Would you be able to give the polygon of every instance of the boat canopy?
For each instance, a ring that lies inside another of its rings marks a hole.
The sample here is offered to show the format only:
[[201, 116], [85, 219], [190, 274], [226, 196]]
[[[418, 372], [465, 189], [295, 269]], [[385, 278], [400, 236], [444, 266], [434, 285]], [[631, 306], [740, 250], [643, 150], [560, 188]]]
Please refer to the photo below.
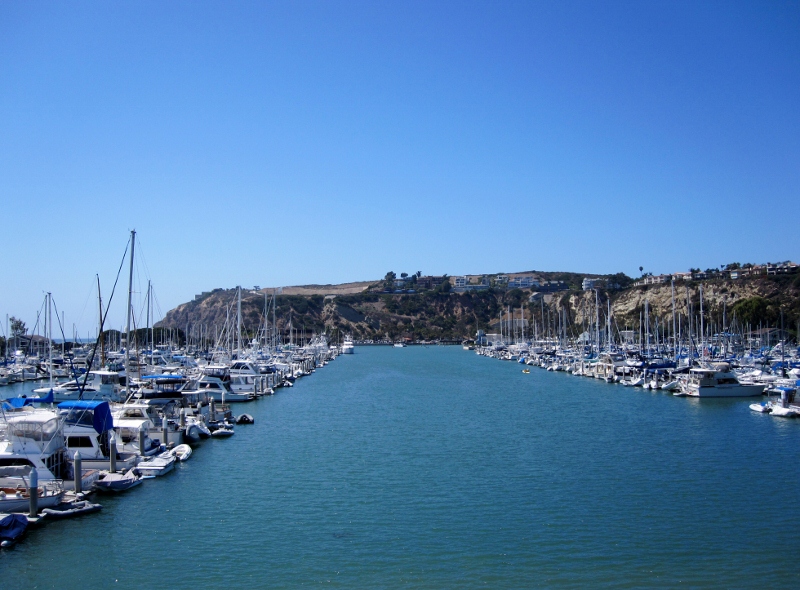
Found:
[[51, 388], [45, 397], [16, 397], [5, 399], [3, 405], [8, 409], [18, 409], [38, 403], [53, 403], [54, 399], [53, 391]]
[[178, 374], [158, 374], [156, 375], [150, 375], [142, 376], [141, 379], [160, 380], [184, 380], [187, 378], [182, 375]]
[[76, 411], [74, 410], [93, 411], [92, 425], [96, 432], [101, 433], [113, 428], [113, 419], [108, 402], [97, 400], [76, 400], [72, 401], [67, 401], [63, 402], [58, 405], [59, 410]]

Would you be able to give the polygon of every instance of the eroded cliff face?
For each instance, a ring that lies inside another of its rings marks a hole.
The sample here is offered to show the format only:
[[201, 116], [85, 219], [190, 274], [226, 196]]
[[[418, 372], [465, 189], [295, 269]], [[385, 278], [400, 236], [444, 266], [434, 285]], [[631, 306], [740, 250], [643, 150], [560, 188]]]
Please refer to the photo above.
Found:
[[[339, 331], [352, 334], [358, 338], [406, 337], [430, 339], [472, 338], [478, 329], [491, 330], [491, 326], [509, 306], [516, 311], [524, 305], [527, 318], [541, 324], [542, 302], [529, 302], [530, 290], [490, 291], [460, 294], [427, 292], [410, 295], [395, 295], [365, 292], [334, 297], [318, 295], [280, 295], [275, 299], [278, 331], [286, 331], [290, 324], [296, 330], [305, 329], [306, 334]], [[800, 319], [800, 275], [779, 277], [761, 277], [742, 281], [724, 280], [675, 282], [675, 310], [685, 317], [689, 297], [695, 316], [699, 313], [700, 289], [702, 285], [704, 317], [720, 323], [725, 309], [729, 323], [739, 302], [758, 300], [762, 313], [768, 313], [772, 323], [783, 309], [787, 328], [793, 328]], [[651, 317], [670, 322], [672, 306], [672, 289], [670, 283], [599, 293], [600, 315], [604, 323], [609, 298], [617, 326], [637, 326], [647, 300]], [[209, 330], [235, 320], [237, 291], [220, 289], [172, 309], [159, 325], [185, 330], [187, 326], [203, 325]], [[567, 291], [544, 295], [544, 306], [552, 321], [559, 308], [566, 310], [573, 332], [593, 322], [595, 317], [595, 291]], [[244, 291], [242, 295], [243, 326], [253, 334], [264, 321], [265, 298], [263, 292]], [[271, 306], [268, 320], [274, 318]]]
[[[779, 309], [783, 309], [787, 326], [793, 326], [800, 317], [800, 282], [793, 277], [781, 277], [777, 279], [763, 277], [743, 281], [726, 280], [675, 282], [674, 297], [676, 313], [687, 316], [687, 300], [691, 305], [694, 316], [700, 313], [700, 292], [702, 287], [704, 317], [720, 319], [725, 312], [730, 323], [738, 303], [760, 297], [772, 311], [770, 317], [774, 318]], [[601, 316], [605, 317], [607, 302], [610, 297], [612, 313], [618, 324], [636, 325], [647, 301], [651, 318], [658, 317], [666, 320], [671, 318], [673, 294], [672, 284], [665, 284], [636, 287], [616, 292], [599, 292]], [[578, 323], [594, 321], [595, 307], [595, 292], [578, 292], [572, 292], [560, 301], [564, 306], [568, 304], [572, 319]]]

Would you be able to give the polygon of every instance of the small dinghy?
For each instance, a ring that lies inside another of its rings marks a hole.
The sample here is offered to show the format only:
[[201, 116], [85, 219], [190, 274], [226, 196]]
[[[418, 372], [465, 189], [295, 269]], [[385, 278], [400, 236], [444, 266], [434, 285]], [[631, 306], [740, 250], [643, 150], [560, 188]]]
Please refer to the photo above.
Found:
[[136, 468], [132, 468], [124, 473], [111, 473], [106, 471], [102, 472], [99, 479], [95, 482], [94, 486], [98, 491], [113, 492], [123, 492], [142, 483], [142, 477], [136, 473]]
[[779, 404], [774, 404], [774, 402], [771, 406], [771, 411], [770, 413], [772, 416], [788, 418], [793, 418], [798, 416], [797, 412], [791, 408], [785, 408]]
[[196, 425], [200, 433], [200, 437], [205, 439], [206, 438], [210, 438], [211, 435], [211, 431], [208, 427], [204, 422], [198, 421]]
[[201, 439], [200, 430], [196, 424], [191, 424], [186, 427], [183, 434], [184, 439], [192, 443], [199, 443]]
[[177, 460], [181, 462], [185, 461], [189, 459], [192, 453], [191, 447], [187, 444], [181, 444], [172, 449], [170, 452]]
[[52, 508], [44, 508], [41, 512], [49, 519], [63, 519], [70, 518], [100, 511], [103, 506], [84, 500], [62, 503], [57, 505]]
[[226, 438], [231, 436], [235, 433], [233, 429], [225, 426], [221, 426], [212, 432], [212, 437], [221, 438]]
[[236, 418], [236, 424], [252, 424], [254, 423], [254, 419], [252, 415], [246, 414], [242, 414]]
[[530, 374], [530, 370], [528, 369], [523, 369], [522, 372], [524, 374]]
[[754, 403], [749, 406], [751, 410], [760, 413], [769, 413], [773, 410], [770, 405], [766, 403]]
[[144, 479], [162, 476], [173, 470], [176, 459], [168, 450], [157, 455], [147, 458], [139, 463], [136, 469]]

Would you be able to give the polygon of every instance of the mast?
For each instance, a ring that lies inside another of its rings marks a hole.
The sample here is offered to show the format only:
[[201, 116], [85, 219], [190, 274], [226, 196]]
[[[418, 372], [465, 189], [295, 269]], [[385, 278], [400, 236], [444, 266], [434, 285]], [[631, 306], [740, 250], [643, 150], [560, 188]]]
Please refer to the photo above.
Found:
[[645, 315], [644, 319], [645, 325], [645, 338], [646, 354], [646, 358], [649, 358], [650, 354], [650, 337], [649, 314], [649, 299], [645, 298]]
[[100, 331], [99, 338], [99, 342], [101, 358], [101, 368], [105, 366], [104, 347], [104, 335], [102, 327], [103, 323], [103, 314], [101, 293], [100, 286], [99, 275], [96, 275], [97, 280], [98, 292], [99, 318], [99, 327]]
[[[150, 296], [151, 282], [152, 281], [148, 280], [147, 299], [146, 320], [145, 344], [147, 345], [148, 336], [147, 336], [150, 331]], [[150, 360], [152, 365], [153, 359], [153, 350], [151, 345], [150, 350]]]
[[595, 288], [595, 293], [596, 297], [595, 306], [596, 315], [595, 320], [595, 340], [597, 351], [598, 357], [600, 352], [599, 329], [599, 290]]
[[700, 298], [700, 333], [701, 331], [700, 339], [702, 351], [703, 356], [705, 353], [705, 341], [704, 322], [703, 299], [703, 287], [701, 283], [699, 290]]
[[692, 334], [692, 320], [691, 307], [689, 295], [688, 285], [685, 285], [685, 289], [687, 310], [687, 327], [688, 331], [689, 351], [690, 355], [689, 360], [689, 366], [692, 366], [693, 362], [694, 348]]
[[675, 302], [675, 291], [674, 278], [672, 278], [671, 283], [671, 294], [672, 316], [672, 325], [673, 347], [674, 345], [673, 356], [676, 361], [677, 359], [676, 325]]
[[53, 367], [52, 344], [52, 296], [50, 292], [47, 293], [48, 302], [47, 319], [48, 333], [49, 347], [48, 345], [49, 353], [49, 383], [51, 390], [54, 386], [53, 377]]
[[242, 317], [241, 314], [241, 285], [237, 289], [237, 358], [240, 358], [242, 353], [241, 340]]
[[130, 335], [132, 287], [134, 263], [135, 233], [136, 234], [135, 230], [131, 230], [131, 249], [130, 258], [129, 281], [126, 316], [127, 316], [125, 358], [126, 386], [125, 384], [126, 399], [130, 393], [130, 375], [128, 374], [130, 370], [129, 363]]

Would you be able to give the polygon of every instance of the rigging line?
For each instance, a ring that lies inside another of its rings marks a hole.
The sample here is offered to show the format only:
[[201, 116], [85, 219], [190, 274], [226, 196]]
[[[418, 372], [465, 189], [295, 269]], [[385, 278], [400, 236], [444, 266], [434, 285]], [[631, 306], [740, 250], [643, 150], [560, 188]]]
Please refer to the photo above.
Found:
[[[82, 394], [82, 391], [78, 375], [74, 368], [73, 359], [74, 355], [70, 354], [68, 358], [70, 366], [70, 374], [74, 376], [76, 385], [81, 389], [80, 393]], [[66, 343], [66, 339], [64, 331], [64, 327], [61, 322], [60, 316], [56, 302], [53, 299], [53, 304], [56, 314], [58, 321], [59, 326], [59, 330], [61, 333], [63, 342]]]
[[155, 289], [151, 287], [151, 295], [155, 310], [153, 311], [157, 310], [158, 315], [160, 319], [157, 321], [161, 321], [163, 318], [163, 313], [161, 309]]
[[[79, 398], [82, 398], [83, 390], [85, 386], [81, 386], [77, 375], [75, 375], [75, 380], [76, 384], [79, 388]], [[59, 326], [59, 330], [62, 335], [62, 341], [66, 343], [63, 326], [59, 317], [58, 322]], [[57, 319], [59, 315], [57, 305], [51, 294], [51, 299], [56, 313]], [[72, 355], [70, 355], [69, 360], [71, 373], [75, 374], [74, 367], [72, 361]], [[90, 410], [86, 408], [80, 411], [81, 418]], [[87, 369], [87, 374], [91, 367], [90, 365]], [[52, 347], [52, 341], [51, 344]]]
[[33, 343], [35, 332], [38, 328], [40, 320], [41, 315], [44, 309], [44, 307], [46, 300], [46, 296], [42, 304], [41, 308], [37, 312], [37, 318], [35, 323], [31, 331], [31, 337], [25, 350], [26, 357], [31, 349]]
[[144, 268], [145, 277], [151, 281], [152, 277], [147, 264], [146, 257], [142, 248], [142, 241], [140, 237], [137, 246], [137, 259], [136, 264], [142, 264]]
[[[131, 241], [129, 238], [124, 252], [110, 296], [106, 305], [106, 309], [101, 320], [99, 333], [102, 333], [105, 322], [110, 309], [110, 304], [113, 298], [129, 247], [130, 247]], [[97, 350], [100, 339], [98, 335], [92, 350], [87, 366], [87, 370], [84, 376], [83, 384], [80, 386], [79, 399], [81, 399], [88, 380], [89, 370], [91, 369]]]

